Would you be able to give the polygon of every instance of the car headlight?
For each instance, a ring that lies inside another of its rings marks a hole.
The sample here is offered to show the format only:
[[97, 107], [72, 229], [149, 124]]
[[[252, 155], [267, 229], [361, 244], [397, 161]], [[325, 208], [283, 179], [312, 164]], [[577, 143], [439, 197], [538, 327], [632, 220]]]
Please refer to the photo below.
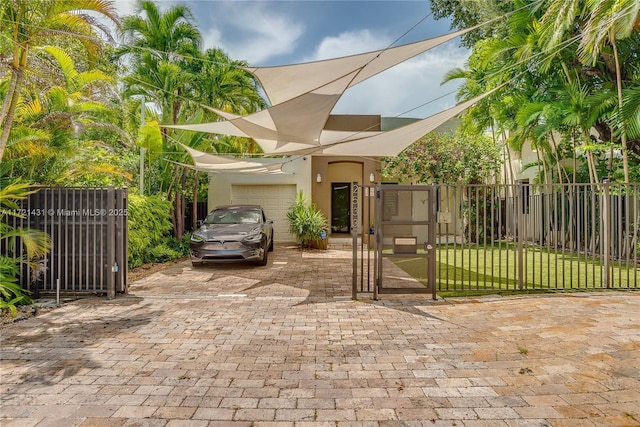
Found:
[[201, 236], [197, 234], [192, 234], [190, 240], [192, 242], [197, 243], [201, 243], [205, 241], [205, 239]]
[[262, 239], [262, 235], [260, 234], [251, 234], [253, 235], [249, 235], [243, 239], [243, 242], [248, 243], [259, 243]]

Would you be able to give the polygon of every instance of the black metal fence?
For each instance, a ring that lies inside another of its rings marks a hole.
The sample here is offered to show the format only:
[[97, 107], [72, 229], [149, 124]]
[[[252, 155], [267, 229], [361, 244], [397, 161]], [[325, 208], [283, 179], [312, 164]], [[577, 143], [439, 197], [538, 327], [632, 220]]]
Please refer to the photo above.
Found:
[[439, 216], [438, 286], [440, 290], [547, 289], [640, 289], [638, 269], [640, 265], [639, 237], [640, 233], [640, 184], [603, 183], [599, 184], [556, 184], [534, 185], [522, 183], [513, 185], [439, 186], [440, 199]]
[[[640, 289], [640, 184], [603, 183], [599, 184], [532, 184], [521, 183], [510, 185], [437, 185], [436, 208], [435, 276], [418, 256], [396, 262], [397, 266], [427, 285], [428, 277], [434, 277], [437, 292], [481, 292], [539, 290]], [[427, 207], [421, 200], [414, 199], [398, 200], [393, 209], [418, 218]], [[371, 257], [364, 252], [360, 254], [362, 276], [359, 292], [373, 292], [371, 276], [363, 274], [370, 270]], [[406, 226], [402, 232], [416, 241], [416, 256], [426, 251], [422, 247], [430, 243], [419, 229]], [[384, 251], [392, 242], [382, 242]], [[363, 217], [370, 218], [364, 210]], [[395, 186], [389, 185], [391, 193]]]
[[127, 189], [101, 188], [41, 188], [23, 201], [19, 211], [21, 218], [13, 216], [5, 216], [5, 221], [12, 227], [37, 229], [46, 232], [52, 239], [52, 250], [39, 262], [40, 268], [32, 269], [23, 264], [20, 273], [20, 283], [23, 288], [31, 290], [34, 296], [38, 297], [43, 293], [53, 293], [59, 290], [61, 294], [104, 294], [111, 298], [117, 293], [127, 292]]

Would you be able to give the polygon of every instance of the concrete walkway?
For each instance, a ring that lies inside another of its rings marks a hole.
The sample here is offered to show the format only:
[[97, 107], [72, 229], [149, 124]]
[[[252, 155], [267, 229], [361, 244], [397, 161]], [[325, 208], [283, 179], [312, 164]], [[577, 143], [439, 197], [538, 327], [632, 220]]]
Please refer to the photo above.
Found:
[[284, 426], [640, 426], [640, 293], [624, 292], [489, 297], [433, 301], [426, 295], [384, 296], [373, 302], [367, 294], [357, 301], [350, 300], [351, 252], [334, 250], [302, 252], [280, 245], [271, 255], [268, 266], [234, 265], [210, 266], [195, 270], [186, 262], [134, 283], [129, 294], [110, 301], [98, 297], [76, 301], [46, 314], [2, 328], [0, 426]]

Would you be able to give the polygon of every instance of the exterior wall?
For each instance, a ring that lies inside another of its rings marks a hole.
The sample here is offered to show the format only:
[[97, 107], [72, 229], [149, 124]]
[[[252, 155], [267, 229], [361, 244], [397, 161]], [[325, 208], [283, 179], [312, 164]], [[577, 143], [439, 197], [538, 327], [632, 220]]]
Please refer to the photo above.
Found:
[[367, 131], [377, 131], [381, 130], [381, 117], [378, 115], [330, 115], [325, 125], [324, 129], [331, 130]]
[[[532, 184], [537, 178], [539, 171], [538, 166], [529, 167], [525, 169], [527, 165], [533, 164], [539, 161], [537, 153], [531, 146], [530, 142], [526, 142], [523, 146], [521, 152], [517, 152], [512, 149], [505, 143], [503, 153], [504, 165], [502, 169], [502, 183], [511, 184], [521, 181], [527, 181]], [[562, 166], [569, 169], [567, 173], [571, 176], [574, 167], [572, 158], [565, 158], [560, 163]], [[552, 143], [557, 145], [562, 140], [562, 136], [554, 131]], [[504, 144], [504, 140], [508, 135], [503, 133], [497, 143]], [[555, 169], [553, 172], [558, 173]]]
[[208, 198], [209, 211], [220, 205], [242, 203], [259, 204], [264, 207], [268, 217], [274, 221], [274, 241], [279, 242], [291, 242], [295, 238], [289, 234], [286, 212], [293, 202], [296, 192], [301, 190], [310, 195], [310, 178], [311, 162], [310, 157], [299, 156], [286, 159], [273, 159], [273, 163], [281, 163], [287, 161], [283, 168], [284, 173], [278, 174], [224, 173], [218, 174], [210, 174]]
[[[233, 186], [242, 185], [249, 185], [258, 187], [262, 185], [296, 185], [296, 191], [304, 191], [331, 222], [331, 182], [356, 182], [361, 185], [370, 183], [370, 175], [373, 174], [376, 182], [379, 178], [380, 162], [359, 157], [345, 156], [302, 156], [293, 157], [284, 167], [285, 174], [246, 174], [218, 173], [209, 175], [208, 209], [212, 210], [216, 206], [235, 203], [232, 199], [232, 192]], [[321, 177], [321, 183], [316, 182], [316, 178], [319, 173]], [[280, 163], [283, 159], [274, 159], [274, 163]], [[373, 198], [366, 198], [365, 200], [371, 199], [371, 209], [373, 209]], [[362, 191], [358, 202], [362, 205]]]
[[[210, 211], [217, 206], [232, 203], [232, 185], [270, 185], [295, 184], [298, 191], [302, 190], [307, 194], [311, 194], [311, 160], [309, 156], [300, 157], [292, 157], [288, 163], [284, 165], [282, 174], [221, 173], [209, 174], [208, 206]], [[282, 163], [283, 159], [273, 159], [274, 164]]]

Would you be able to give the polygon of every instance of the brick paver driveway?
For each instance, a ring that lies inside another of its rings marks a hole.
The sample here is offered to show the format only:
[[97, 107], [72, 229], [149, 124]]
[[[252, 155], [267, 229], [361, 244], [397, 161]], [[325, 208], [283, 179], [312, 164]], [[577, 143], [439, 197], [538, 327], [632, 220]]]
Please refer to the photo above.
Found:
[[437, 426], [640, 426], [640, 293], [584, 293], [460, 299], [432, 302], [428, 296], [404, 295], [373, 301], [365, 295], [358, 301], [350, 300], [350, 251], [302, 252], [280, 245], [272, 255], [268, 266], [224, 265], [193, 270], [186, 262], [134, 283], [129, 294], [110, 302], [102, 298], [78, 300], [46, 314], [2, 328], [1, 369], [1, 426]]

